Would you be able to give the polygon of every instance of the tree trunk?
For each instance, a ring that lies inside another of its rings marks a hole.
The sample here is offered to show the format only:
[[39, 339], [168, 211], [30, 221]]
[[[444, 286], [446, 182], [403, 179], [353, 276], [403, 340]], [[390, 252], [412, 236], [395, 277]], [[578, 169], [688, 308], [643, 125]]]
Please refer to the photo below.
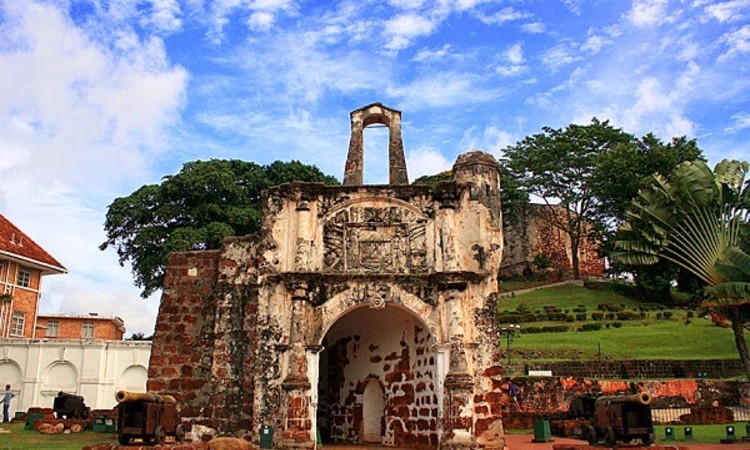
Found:
[[734, 334], [735, 341], [738, 352], [747, 378], [750, 382], [750, 355], [744, 336], [744, 324], [741, 318], [740, 309], [735, 307], [734, 308], [730, 308], [732, 327]]
[[574, 279], [580, 279], [580, 264], [578, 252], [580, 244], [580, 238], [575, 238], [575, 240], [572, 235], [570, 240], [571, 244], [571, 262], [573, 275]]

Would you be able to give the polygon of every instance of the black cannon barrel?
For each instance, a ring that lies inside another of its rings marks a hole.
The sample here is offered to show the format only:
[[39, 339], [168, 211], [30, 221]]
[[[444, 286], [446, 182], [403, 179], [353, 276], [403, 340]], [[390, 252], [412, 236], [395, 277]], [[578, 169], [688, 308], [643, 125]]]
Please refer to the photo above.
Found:
[[596, 405], [602, 404], [625, 403], [634, 403], [644, 405], [648, 405], [652, 402], [652, 397], [649, 393], [645, 392], [630, 395], [610, 396], [605, 396], [597, 398]]

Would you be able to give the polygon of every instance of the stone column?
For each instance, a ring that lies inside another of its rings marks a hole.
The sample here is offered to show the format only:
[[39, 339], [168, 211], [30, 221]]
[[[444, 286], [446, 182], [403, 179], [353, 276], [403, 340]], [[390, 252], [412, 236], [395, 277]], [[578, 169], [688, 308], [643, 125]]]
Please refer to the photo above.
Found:
[[299, 200], [296, 210], [297, 217], [294, 270], [298, 272], [304, 272], [313, 270], [313, 254], [313, 242], [311, 234], [311, 214], [309, 204], [304, 200]]
[[464, 317], [462, 303], [462, 298], [465, 294], [465, 284], [461, 283], [447, 285], [444, 297], [448, 326], [448, 337], [450, 348], [448, 372], [445, 381], [443, 436], [443, 448], [471, 448], [477, 446], [473, 433], [473, 405], [474, 381], [469, 368], [466, 352], [466, 345], [464, 341]]
[[290, 342], [288, 353], [288, 367], [287, 374], [282, 383], [285, 411], [284, 428], [278, 443], [280, 448], [308, 449], [314, 447], [314, 436], [312, 432], [312, 421], [310, 416], [311, 394], [311, 384], [308, 377], [306, 348], [305, 342], [308, 317], [307, 286], [301, 283], [294, 285], [292, 292], [291, 305]]

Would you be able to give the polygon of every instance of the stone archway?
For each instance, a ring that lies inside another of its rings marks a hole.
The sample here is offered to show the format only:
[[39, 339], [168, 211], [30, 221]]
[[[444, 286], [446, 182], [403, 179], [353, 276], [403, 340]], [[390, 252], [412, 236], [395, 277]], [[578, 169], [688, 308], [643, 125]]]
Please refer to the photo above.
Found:
[[440, 410], [439, 399], [439, 367], [434, 338], [421, 319], [405, 308], [390, 304], [378, 309], [361, 306], [353, 308], [338, 318], [324, 336], [319, 362], [317, 422], [324, 442], [355, 444], [376, 442], [388, 446], [414, 446], [437, 448]]

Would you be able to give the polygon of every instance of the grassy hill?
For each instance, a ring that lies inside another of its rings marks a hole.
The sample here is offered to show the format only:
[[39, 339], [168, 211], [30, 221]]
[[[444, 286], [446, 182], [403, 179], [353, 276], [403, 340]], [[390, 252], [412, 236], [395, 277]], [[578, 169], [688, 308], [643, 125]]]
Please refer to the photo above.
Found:
[[[501, 324], [521, 323], [521, 335], [513, 340], [511, 353], [515, 360], [533, 359], [538, 360], [599, 359], [599, 348], [603, 358], [618, 359], [734, 359], [738, 358], [731, 329], [719, 327], [705, 317], [699, 317], [700, 311], [681, 309], [667, 309], [660, 305], [645, 304], [608, 290], [594, 290], [570, 284], [552, 287], [500, 299], [498, 312]], [[541, 331], [564, 328], [570, 331], [558, 332]], [[581, 331], [582, 328], [596, 328], [600, 330]]]

